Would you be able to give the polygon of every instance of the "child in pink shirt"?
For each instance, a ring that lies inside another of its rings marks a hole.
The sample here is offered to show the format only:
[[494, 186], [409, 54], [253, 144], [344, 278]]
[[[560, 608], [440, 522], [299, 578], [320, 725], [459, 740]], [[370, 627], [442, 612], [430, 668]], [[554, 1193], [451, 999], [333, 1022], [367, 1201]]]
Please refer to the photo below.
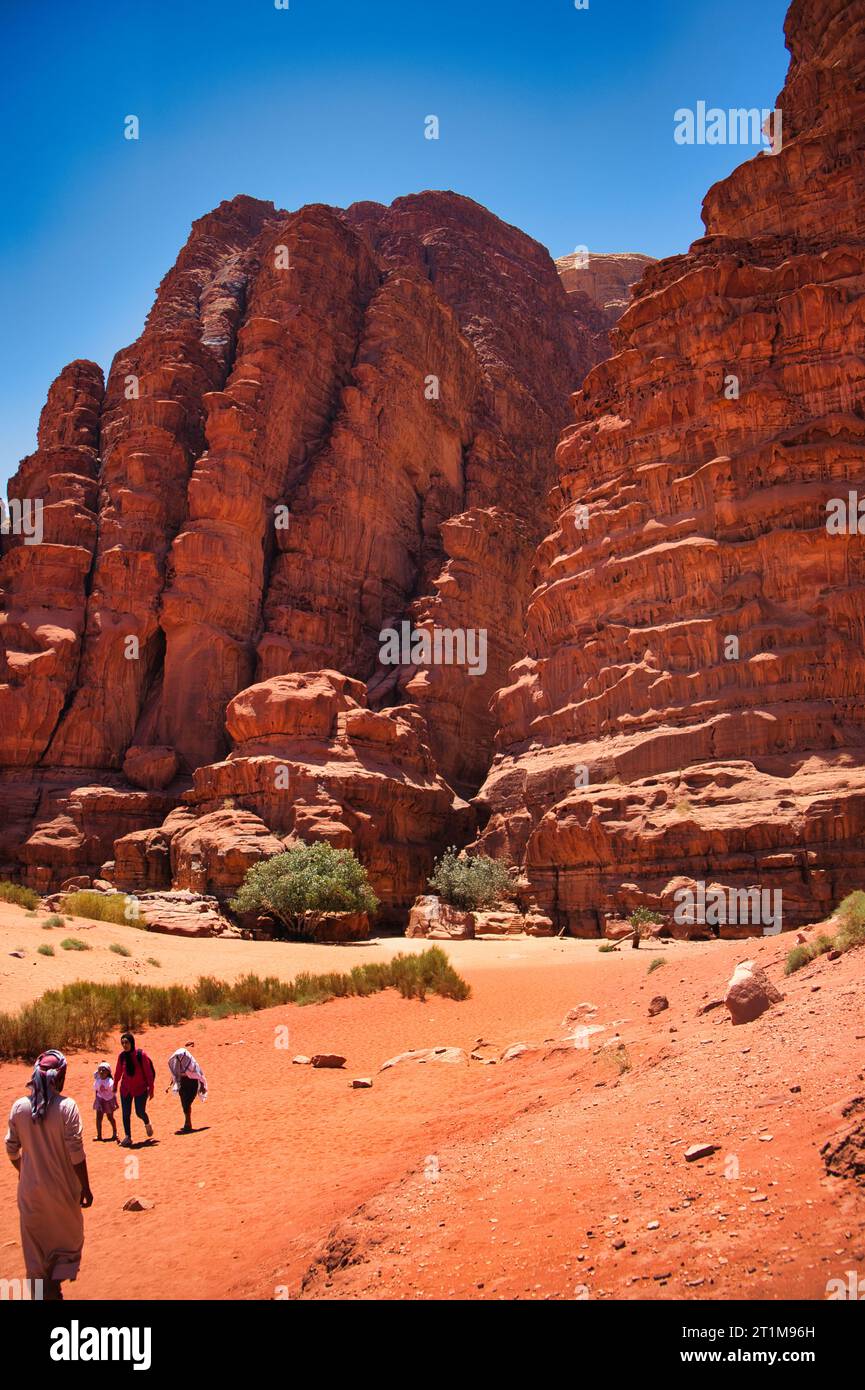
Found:
[[106, 1115], [112, 1128], [112, 1139], [116, 1142], [118, 1137], [114, 1113], [117, 1107], [111, 1068], [107, 1061], [103, 1061], [98, 1066], [94, 1074], [94, 1087], [95, 1097], [93, 1107], [96, 1113], [96, 1141], [102, 1141], [102, 1118]]

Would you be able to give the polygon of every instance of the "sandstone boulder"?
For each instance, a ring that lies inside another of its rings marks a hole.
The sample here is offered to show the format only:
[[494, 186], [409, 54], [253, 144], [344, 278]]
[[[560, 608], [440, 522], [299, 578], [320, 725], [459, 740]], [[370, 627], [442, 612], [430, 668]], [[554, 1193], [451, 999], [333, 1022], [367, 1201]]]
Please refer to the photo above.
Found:
[[148, 931], [194, 937], [235, 937], [241, 934], [233, 922], [223, 914], [219, 901], [215, 897], [181, 890], [158, 893], [142, 893], [136, 898], [140, 920]]
[[410, 912], [406, 933], [407, 937], [428, 937], [432, 939], [466, 939], [474, 937], [474, 914], [456, 909], [445, 903], [438, 896], [429, 894], [417, 898]]
[[749, 1023], [757, 1018], [774, 1004], [780, 1002], [783, 996], [766, 976], [765, 972], [749, 959], [737, 965], [728, 985], [724, 1000], [734, 1025]]

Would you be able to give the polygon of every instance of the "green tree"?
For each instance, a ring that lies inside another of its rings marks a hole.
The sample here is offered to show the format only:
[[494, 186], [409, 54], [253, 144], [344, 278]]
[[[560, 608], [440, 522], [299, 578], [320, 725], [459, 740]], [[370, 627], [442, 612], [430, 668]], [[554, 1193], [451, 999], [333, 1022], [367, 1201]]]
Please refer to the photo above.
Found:
[[228, 906], [236, 913], [269, 913], [294, 934], [301, 933], [305, 914], [315, 912], [375, 912], [380, 905], [369, 884], [366, 871], [351, 850], [335, 849], [324, 841], [311, 844], [303, 844], [255, 864], [247, 871], [243, 884]]
[[462, 910], [480, 910], [491, 906], [498, 899], [509, 894], [510, 880], [507, 864], [500, 860], [495, 860], [483, 855], [459, 854], [455, 847], [450, 847], [442, 856], [435, 866], [429, 881], [432, 888], [448, 904]]

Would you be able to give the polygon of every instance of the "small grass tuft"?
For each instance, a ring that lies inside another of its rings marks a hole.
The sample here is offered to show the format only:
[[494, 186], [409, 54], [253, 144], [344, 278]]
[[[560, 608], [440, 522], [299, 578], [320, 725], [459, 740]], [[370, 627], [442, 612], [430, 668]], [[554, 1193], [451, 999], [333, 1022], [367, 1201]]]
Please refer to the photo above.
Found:
[[632, 1065], [628, 1050], [624, 1043], [621, 1043], [615, 1048], [610, 1049], [610, 1053], [611, 1059], [617, 1068], [620, 1075], [621, 1075], [631, 1070]]
[[617, 948], [615, 943], [611, 942], [605, 942], [598, 947], [599, 953], [609, 953], [615, 951]]
[[161, 968], [161, 962], [157, 959], [153, 957], [147, 957], [147, 963], [157, 968]]
[[109, 947], [110, 951], [114, 952], [114, 953], [124, 957], [130, 957], [132, 953], [126, 946], [118, 943], [112, 943]]
[[64, 921], [63, 917], [56, 914], [52, 914], [42, 922], [43, 928], [48, 929], [58, 928], [64, 926]]
[[90, 945], [75, 937], [66, 937], [60, 944], [62, 949], [66, 950], [81, 951], [86, 951], [91, 949]]
[[38, 946], [36, 952], [44, 956], [55, 956], [54, 946], [46, 943]]
[[812, 943], [798, 945], [789, 951], [785, 964], [785, 975], [791, 975], [811, 962], [818, 957], [834, 948], [835, 942], [823, 932]]
[[666, 965], [666, 961], [663, 957], [657, 956], [651, 959], [648, 967], [647, 974], [650, 974], [657, 969]]

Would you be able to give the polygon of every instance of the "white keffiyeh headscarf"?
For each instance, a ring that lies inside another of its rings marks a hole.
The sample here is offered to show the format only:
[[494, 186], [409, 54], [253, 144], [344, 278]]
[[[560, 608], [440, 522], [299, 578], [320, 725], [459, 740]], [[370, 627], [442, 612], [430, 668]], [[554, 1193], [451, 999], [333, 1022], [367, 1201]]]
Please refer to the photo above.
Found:
[[174, 1052], [167, 1061], [173, 1078], [172, 1091], [179, 1091], [179, 1083], [180, 1079], [197, 1080], [199, 1084], [198, 1098], [205, 1100], [207, 1096], [207, 1084], [203, 1071], [191, 1053], [186, 1048], [182, 1047]]

